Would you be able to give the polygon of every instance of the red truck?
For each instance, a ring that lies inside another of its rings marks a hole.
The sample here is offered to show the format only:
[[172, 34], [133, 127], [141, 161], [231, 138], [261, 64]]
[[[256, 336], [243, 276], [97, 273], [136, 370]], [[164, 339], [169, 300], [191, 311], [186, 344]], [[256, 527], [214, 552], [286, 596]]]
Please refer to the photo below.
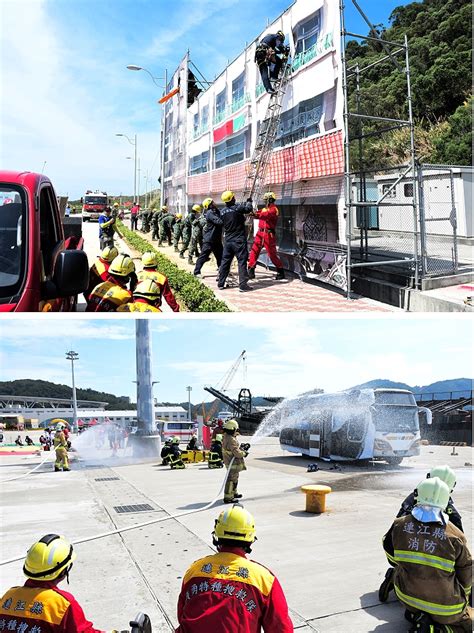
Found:
[[0, 171], [0, 312], [41, 312], [74, 310], [77, 302], [77, 295], [85, 291], [88, 285], [89, 268], [86, 254], [83, 249], [81, 217], [62, 218], [53, 184], [45, 175], [29, 172]]

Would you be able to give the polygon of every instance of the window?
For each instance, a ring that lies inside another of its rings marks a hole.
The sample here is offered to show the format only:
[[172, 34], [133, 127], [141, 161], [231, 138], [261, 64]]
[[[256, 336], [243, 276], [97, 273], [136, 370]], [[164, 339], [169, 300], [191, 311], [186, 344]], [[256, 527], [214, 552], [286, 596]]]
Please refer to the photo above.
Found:
[[223, 90], [223, 91], [216, 96], [215, 107], [215, 112], [216, 118], [224, 114], [226, 106], [226, 89]]
[[193, 115], [193, 130], [195, 134], [197, 133], [199, 126], [199, 113], [197, 113]]
[[54, 195], [50, 187], [46, 186], [41, 189], [40, 196], [40, 248], [42, 257], [43, 271], [46, 278], [51, 278], [53, 273], [53, 257], [54, 251], [58, 243], [58, 235], [55, 220], [55, 206]]
[[295, 55], [305, 52], [315, 45], [319, 36], [321, 25], [321, 12], [317, 11], [313, 16], [301, 23], [295, 28], [294, 33], [296, 40]]
[[[382, 195], [385, 195], [393, 185], [393, 183], [389, 183], [385, 184], [382, 184]], [[396, 187], [393, 187], [386, 197], [387, 197], [387, 199], [396, 197]]]
[[409, 198], [413, 198], [413, 183], [406, 183], [408, 184], [404, 184], [404, 197]]
[[189, 167], [189, 174], [192, 175], [208, 172], [209, 168], [209, 150], [200, 154], [190, 158]]
[[26, 270], [26, 250], [25, 246], [26, 240], [26, 199], [25, 194], [21, 188], [16, 186], [2, 183], [0, 187], [0, 298], [10, 298], [20, 289]]
[[249, 132], [246, 131], [215, 146], [214, 151], [214, 155], [215, 167], [216, 169], [244, 160], [247, 151]]
[[201, 114], [201, 127], [204, 131], [208, 126], [209, 122], [209, 105], [204, 105]]
[[319, 95], [312, 98], [299, 103], [299, 104], [281, 115], [275, 146], [282, 147], [296, 142], [304, 138], [320, 133], [319, 123], [322, 115], [323, 95]]
[[232, 105], [237, 104], [238, 101], [243, 99], [244, 95], [245, 83], [245, 71], [232, 82]]

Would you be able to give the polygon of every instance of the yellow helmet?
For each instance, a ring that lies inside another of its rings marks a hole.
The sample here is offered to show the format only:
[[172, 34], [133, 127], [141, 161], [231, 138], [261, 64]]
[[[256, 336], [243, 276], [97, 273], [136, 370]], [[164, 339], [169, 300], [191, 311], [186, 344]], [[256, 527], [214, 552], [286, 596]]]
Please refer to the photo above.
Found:
[[51, 426], [56, 425], [56, 426], [61, 425], [59, 426], [66, 427], [67, 425], [67, 421], [63, 419], [59, 418], [55, 418], [51, 420]]
[[267, 192], [263, 195], [263, 199], [266, 200], [270, 199], [271, 198], [274, 200], [276, 200], [276, 196], [274, 192]]
[[106, 246], [101, 252], [100, 257], [102, 260], [110, 263], [111, 262], [118, 256], [118, 249], [114, 246]]
[[202, 208], [201, 205], [197, 204], [195, 204], [194, 206], [193, 204], [192, 210], [198, 213], [201, 212]]
[[121, 277], [126, 277], [130, 275], [135, 270], [135, 266], [132, 260], [129, 256], [124, 254], [120, 254], [113, 260], [109, 268], [109, 273]]
[[174, 436], [172, 439], [172, 444], [179, 444], [180, 440], [181, 439], [177, 436]]
[[136, 288], [133, 292], [133, 297], [140, 297], [148, 300], [152, 302], [161, 299], [161, 291], [159, 286], [151, 279], [147, 279], [137, 284]]
[[213, 199], [211, 198], [207, 198], [203, 200], [202, 206], [206, 211], [213, 202]]
[[175, 215], [176, 219], [180, 219], [182, 218], [182, 214], [180, 213], [176, 213]]
[[223, 438], [223, 435], [221, 434], [216, 434], [215, 439], [215, 441], [220, 442], [222, 442]]
[[277, 31], [277, 35], [284, 39], [285, 39], [285, 35], [283, 31], [282, 30], [278, 30], [280, 31]]
[[439, 508], [444, 510], [447, 506], [449, 501], [450, 491], [446, 483], [437, 477], [425, 479], [417, 486], [417, 505], [426, 505]]
[[113, 206], [115, 207], [119, 207], [119, 203], [115, 202]]
[[225, 203], [228, 203], [232, 201], [235, 197], [234, 193], [232, 191], [228, 190], [226, 191], [224, 191], [221, 196], [221, 200]]
[[215, 523], [214, 534], [217, 539], [228, 539], [252, 543], [255, 541], [256, 535], [255, 524], [253, 516], [241, 506], [235, 503], [232, 507], [221, 512]]
[[223, 427], [225, 430], [236, 431], [240, 428], [237, 421], [233, 419], [229, 419], [224, 423]]
[[437, 477], [446, 484], [451, 492], [452, 492], [456, 484], [456, 475], [454, 471], [447, 465], [443, 465], [441, 466], [437, 466], [430, 470], [426, 478], [433, 478]]
[[141, 259], [142, 263], [143, 266], [147, 268], [152, 267], [156, 267], [158, 263], [156, 253], [152, 251], [148, 251], [143, 254]]
[[46, 581], [50, 581], [59, 577], [64, 571], [68, 571], [76, 557], [73, 547], [64, 537], [56, 534], [48, 534], [32, 545], [27, 553], [23, 569], [24, 574], [28, 577], [37, 580]]
[[162, 211], [166, 211], [168, 210], [168, 206], [167, 205], [163, 205], [161, 208]]

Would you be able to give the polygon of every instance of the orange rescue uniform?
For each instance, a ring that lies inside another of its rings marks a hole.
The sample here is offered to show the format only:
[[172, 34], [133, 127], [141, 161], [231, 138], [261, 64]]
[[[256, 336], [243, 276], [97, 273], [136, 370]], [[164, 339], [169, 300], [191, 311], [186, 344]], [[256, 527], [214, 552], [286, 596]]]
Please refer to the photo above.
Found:
[[89, 297], [86, 311], [99, 312], [105, 312], [116, 311], [118, 307], [131, 301], [132, 299], [132, 293], [126, 288], [119, 285], [113, 280], [109, 280], [96, 286]]

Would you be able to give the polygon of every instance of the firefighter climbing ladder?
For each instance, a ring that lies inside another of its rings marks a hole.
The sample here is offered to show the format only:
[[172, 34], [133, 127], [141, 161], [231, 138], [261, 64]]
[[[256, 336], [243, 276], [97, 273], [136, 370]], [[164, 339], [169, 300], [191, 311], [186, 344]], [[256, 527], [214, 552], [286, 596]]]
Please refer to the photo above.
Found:
[[289, 57], [287, 57], [284, 62], [279, 79], [273, 83], [274, 94], [271, 95], [264, 120], [262, 122], [257, 141], [249, 166], [243, 191], [242, 201], [252, 198], [256, 204], [261, 197], [276, 135], [280, 118], [283, 98], [285, 93], [289, 77], [290, 66]]

